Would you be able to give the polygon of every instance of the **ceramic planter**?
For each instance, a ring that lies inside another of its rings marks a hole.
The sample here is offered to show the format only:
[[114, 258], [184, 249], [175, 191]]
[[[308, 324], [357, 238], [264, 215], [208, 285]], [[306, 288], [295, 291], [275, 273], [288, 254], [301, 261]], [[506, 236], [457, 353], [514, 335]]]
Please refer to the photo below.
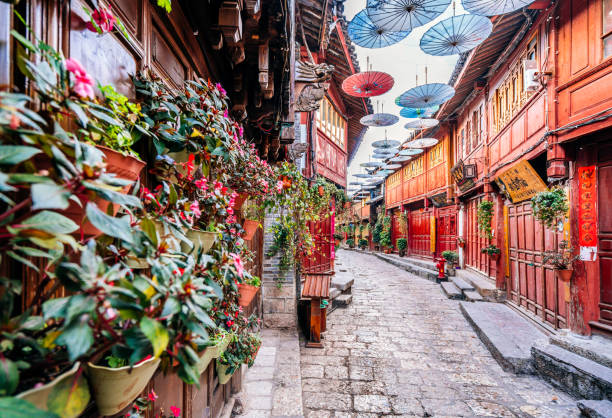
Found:
[[[186, 236], [193, 244], [196, 250], [201, 247], [204, 253], [207, 253], [212, 247], [215, 242], [218, 233], [214, 232], [197, 230], [192, 229], [187, 232]], [[186, 252], [190, 250], [187, 244], [183, 242], [181, 245]]]
[[237, 197], [235, 198], [233, 208], [235, 212], [239, 212], [241, 208], [245, 202], [248, 198], [248, 194], [246, 193], [239, 193]]
[[243, 239], [248, 241], [252, 240], [260, 224], [259, 221], [254, 220], [246, 219], [243, 224], [243, 228], [245, 231], [243, 238]]
[[246, 284], [238, 284], [239, 296], [239, 300], [238, 302], [240, 306], [245, 307], [249, 306], [252, 301], [256, 295], [259, 287], [254, 286]]
[[[141, 172], [146, 164], [142, 161], [132, 156], [126, 155], [103, 146], [95, 146], [105, 154], [106, 158], [106, 168], [107, 172], [113, 174], [118, 178], [129, 180], [133, 182], [137, 181]], [[89, 222], [85, 221], [85, 206], [81, 207], [72, 201], [69, 207], [62, 213], [79, 225], [81, 225], [81, 229], [76, 231], [75, 234], [80, 235], [82, 230], [83, 236], [92, 236], [99, 235], [100, 231]], [[102, 212], [107, 213], [109, 202], [98, 197], [94, 202]], [[132, 186], [129, 185], [124, 187], [119, 191], [124, 194], [127, 194]], [[119, 204], [112, 204], [112, 210], [114, 216], [119, 209]]]
[[198, 371], [201, 375], [204, 372], [212, 360], [220, 357], [227, 348], [231, 340], [231, 334], [227, 334], [223, 340], [219, 344], [212, 346], [206, 348], [201, 354], [197, 365]]
[[231, 373], [228, 372], [230, 366], [221, 364], [220, 361], [217, 361], [217, 373], [219, 380], [219, 384], [224, 384], [228, 383], [231, 379], [235, 371]]
[[87, 365], [89, 378], [93, 393], [100, 415], [104, 416], [113, 415], [119, 412], [131, 404], [145, 388], [153, 376], [160, 363], [160, 358], [151, 358], [136, 365], [117, 368], [111, 368], [102, 366], [98, 366], [91, 363]]
[[564, 282], [569, 282], [571, 279], [573, 273], [573, 269], [564, 269], [560, 270], [556, 270], [556, 274], [559, 280], [560, 280]]
[[[80, 366], [80, 362], [76, 362], [70, 370], [60, 375], [51, 382], [40, 387], [31, 389], [27, 391], [23, 392], [16, 396], [16, 397], [27, 401], [33, 404], [37, 408], [44, 411], [48, 411], [48, 402], [54, 399], [55, 395], [53, 392], [58, 385], [63, 382], [69, 382], [77, 372]], [[78, 411], [74, 411], [74, 415], [69, 415], [70, 418], [79, 416], [86, 407], [88, 402], [84, 402], [82, 409]]]

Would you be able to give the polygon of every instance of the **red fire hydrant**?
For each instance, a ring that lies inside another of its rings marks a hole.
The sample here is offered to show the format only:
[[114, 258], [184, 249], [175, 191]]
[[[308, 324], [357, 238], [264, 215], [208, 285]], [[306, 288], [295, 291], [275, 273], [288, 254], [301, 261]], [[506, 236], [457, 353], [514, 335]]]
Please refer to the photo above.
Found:
[[445, 270], [445, 262], [444, 258], [440, 258], [436, 259], [437, 263], [436, 262], [436, 267], [438, 270], [438, 279], [442, 279], [440, 280], [446, 279]]

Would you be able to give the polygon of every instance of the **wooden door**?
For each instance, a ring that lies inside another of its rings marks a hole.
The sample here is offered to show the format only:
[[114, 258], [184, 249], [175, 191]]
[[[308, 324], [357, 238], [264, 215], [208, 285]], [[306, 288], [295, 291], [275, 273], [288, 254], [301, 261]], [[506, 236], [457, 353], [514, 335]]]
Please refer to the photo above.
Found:
[[333, 214], [318, 221], [312, 221], [308, 223], [308, 227], [313, 240], [314, 246], [312, 254], [304, 256], [302, 260], [302, 271], [306, 273], [327, 273], [333, 271], [334, 243], [334, 227], [335, 215]]
[[457, 215], [455, 206], [445, 208], [439, 209], [436, 221], [436, 246], [437, 256], [441, 256], [442, 251], [457, 251], [456, 234], [456, 226]]
[[391, 234], [392, 240], [392, 244], [394, 248], [398, 248], [396, 243], [398, 239], [402, 237], [400, 227], [400, 212], [398, 211], [394, 211], [391, 217], [391, 226], [392, 236]]
[[487, 239], [481, 236], [478, 226], [477, 218], [478, 206], [484, 196], [477, 196], [467, 201], [466, 208], [466, 247], [465, 262], [467, 266], [476, 270], [488, 276], [492, 274], [490, 263], [492, 262], [487, 254], [483, 254], [481, 250], [488, 245]]
[[545, 228], [533, 216], [530, 201], [508, 206], [508, 223], [509, 235], [508, 240], [509, 252], [510, 274], [507, 287], [509, 299], [512, 303], [538, 317], [556, 328], [564, 328], [566, 323], [565, 285], [557, 279], [552, 265], [542, 265], [542, 251], [558, 249], [558, 241], [563, 238], [556, 232]]
[[598, 205], [599, 231], [598, 235], [600, 280], [600, 297], [599, 301], [600, 317], [599, 321], [604, 324], [612, 326], [612, 210], [609, 209], [612, 205], [612, 192], [609, 190], [612, 185], [612, 149], [608, 146], [602, 146], [598, 158], [598, 167], [597, 172], [598, 182], [597, 186], [598, 190]]
[[409, 234], [409, 250], [411, 255], [426, 257], [431, 256], [430, 239], [430, 213], [422, 210], [418, 210], [416, 211], [412, 211], [410, 215]]

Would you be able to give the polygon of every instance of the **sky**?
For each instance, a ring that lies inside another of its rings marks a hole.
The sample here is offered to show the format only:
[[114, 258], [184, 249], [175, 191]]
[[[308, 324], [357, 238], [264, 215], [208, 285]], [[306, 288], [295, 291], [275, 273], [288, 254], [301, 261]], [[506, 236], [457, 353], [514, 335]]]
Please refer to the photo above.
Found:
[[[384, 95], [370, 98], [375, 112], [391, 113], [399, 116], [400, 107], [394, 103], [395, 98], [407, 90], [416, 86], [417, 74], [419, 84], [425, 84], [425, 70], [427, 66], [427, 83], [436, 82], [447, 83], [459, 56], [437, 57], [428, 55], [421, 51], [418, 43], [425, 31], [438, 22], [453, 15], [453, 9], [450, 5], [445, 13], [430, 23], [414, 29], [410, 35], [400, 42], [385, 48], [375, 49], [362, 48], [354, 43], [359, 61], [361, 71], [365, 71], [368, 58], [373, 70], [388, 72], [395, 80], [394, 87]], [[381, 161], [370, 159], [373, 149], [371, 145], [373, 141], [384, 139], [386, 128], [388, 138], [402, 141], [407, 138], [409, 131], [403, 127], [410, 119], [400, 117], [400, 121], [391, 127], [383, 128], [369, 128], [366, 133], [359, 148], [348, 169], [348, 182], [355, 181], [353, 174], [366, 172], [359, 164], [369, 161]], [[348, 23], [360, 11], [365, 8], [366, 0], [348, 0], [344, 3], [345, 7], [344, 13]], [[456, 14], [464, 13], [461, 5], [457, 3]]]

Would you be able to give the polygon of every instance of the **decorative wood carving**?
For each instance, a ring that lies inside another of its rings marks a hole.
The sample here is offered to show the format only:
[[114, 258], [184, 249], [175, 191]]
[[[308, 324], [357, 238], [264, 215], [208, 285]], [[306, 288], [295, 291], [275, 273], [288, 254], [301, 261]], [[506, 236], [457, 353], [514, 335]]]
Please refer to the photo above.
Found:
[[296, 77], [295, 96], [297, 97], [295, 105], [296, 110], [302, 112], [308, 112], [317, 110], [320, 106], [320, 102], [325, 95], [330, 85], [327, 81], [331, 79], [335, 66], [324, 63], [316, 64], [310, 62], [298, 61], [296, 67]]
[[242, 38], [242, 20], [240, 14], [240, 6], [238, 2], [234, 1], [224, 1], [219, 9], [219, 27], [223, 33], [225, 39], [227, 43], [232, 44], [239, 42]]
[[[264, 73], [267, 75], [268, 81], [266, 86], [264, 88], [262, 85], [262, 94], [265, 99], [271, 99], [274, 95], [274, 72], [269, 72], [271, 73]], [[263, 73], [260, 73], [260, 77], [261, 77]]]

